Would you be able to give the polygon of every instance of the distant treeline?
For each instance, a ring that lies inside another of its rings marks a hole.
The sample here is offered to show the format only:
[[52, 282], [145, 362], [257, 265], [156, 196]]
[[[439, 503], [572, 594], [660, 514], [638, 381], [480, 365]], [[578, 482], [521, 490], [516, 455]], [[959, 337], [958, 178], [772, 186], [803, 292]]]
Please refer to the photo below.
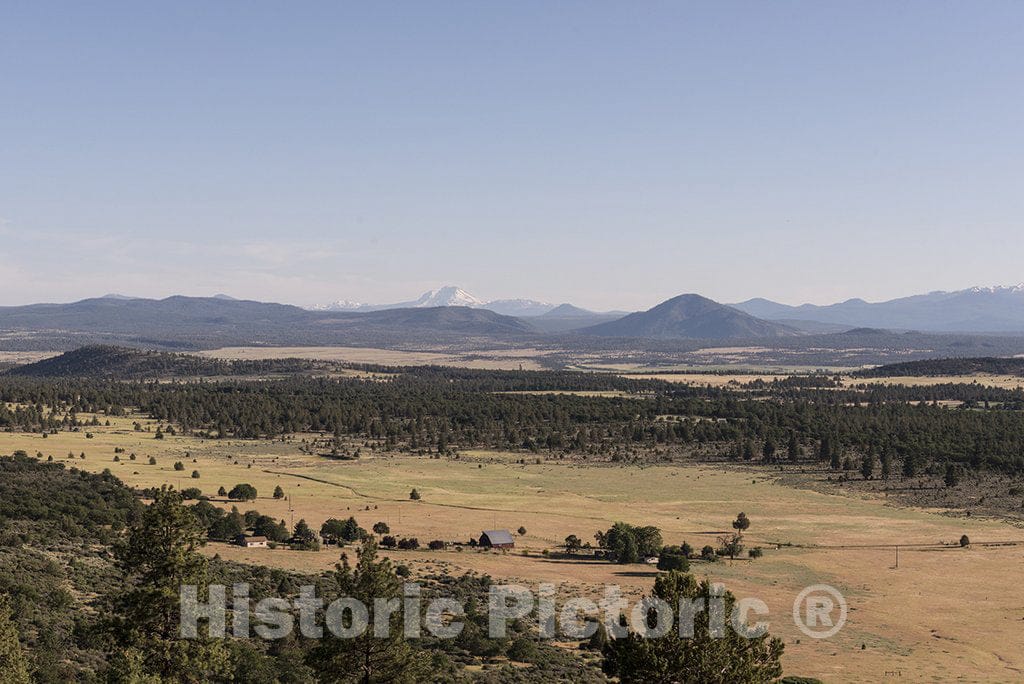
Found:
[[868, 378], [915, 376], [965, 376], [982, 373], [1024, 377], [1024, 358], [1004, 357], [977, 357], [973, 358], [954, 358], [932, 359], [889, 364], [870, 369], [859, 371], [853, 375]]
[[87, 377], [131, 380], [182, 377], [204, 377], [273, 374], [291, 374], [312, 371], [318, 366], [316, 362], [299, 359], [225, 360], [202, 357], [196, 355], [145, 350], [106, 345], [90, 345], [30, 364], [16, 367], [6, 371], [6, 375], [47, 378]]
[[489, 370], [442, 366], [393, 367], [370, 364], [348, 364], [349, 368], [373, 373], [392, 374], [398, 372], [407, 377], [413, 377], [432, 382], [457, 383], [462, 390], [486, 392], [541, 392], [618, 391], [630, 393], [641, 393], [667, 390], [679, 386], [665, 381], [623, 376], [608, 373], [555, 370]]
[[[305, 432], [319, 432], [339, 439], [367, 441], [386, 449], [447, 454], [459, 448], [488, 448], [615, 461], [639, 455], [680, 454], [697, 450], [759, 461], [828, 459], [837, 449], [856, 454], [888, 454], [915, 463], [912, 472], [950, 462], [1011, 472], [1024, 472], [1024, 392], [969, 384], [916, 387], [874, 385], [838, 389], [826, 381], [758, 383], [739, 389], [684, 386], [583, 373], [415, 368], [372, 379], [303, 377], [257, 381], [232, 380], [185, 383], [127, 382], [84, 379], [48, 380], [6, 377], [0, 383], [0, 406], [0, 428], [34, 431], [60, 430], [80, 425], [79, 414], [120, 415], [133, 406], [162, 423], [209, 438], [258, 438]], [[611, 389], [638, 390], [624, 396], [505, 393], [510, 390]], [[947, 398], [964, 402], [958, 410], [934, 403]]]

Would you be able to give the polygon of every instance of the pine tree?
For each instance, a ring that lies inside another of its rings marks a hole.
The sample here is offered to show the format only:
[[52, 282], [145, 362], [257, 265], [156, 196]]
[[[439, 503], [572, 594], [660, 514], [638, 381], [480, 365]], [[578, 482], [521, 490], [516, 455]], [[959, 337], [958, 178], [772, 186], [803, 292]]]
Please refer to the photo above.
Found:
[[818, 452], [818, 461], [831, 461], [832, 455], [831, 440], [826, 434], [821, 440]]
[[[784, 647], [782, 641], [766, 634], [749, 640], [727, 627], [720, 638], [712, 634], [707, 610], [695, 613], [692, 636], [680, 637], [677, 624], [660, 638], [644, 638], [634, 633], [608, 642], [604, 649], [603, 671], [625, 684], [656, 682], [701, 682], [714, 683], [741, 682], [764, 683], [776, 681], [782, 674], [780, 659]], [[673, 606], [680, 606], [680, 601], [717, 596], [709, 580], [698, 583], [691, 574], [673, 571], [659, 576], [655, 581], [653, 595]], [[726, 616], [731, 615], [735, 599], [727, 590], [722, 597]]]
[[947, 463], [945, 471], [944, 482], [947, 487], [956, 487], [960, 481], [960, 472], [958, 467], [952, 463]]
[[787, 452], [789, 460], [795, 462], [799, 460], [800, 454], [800, 446], [795, 432], [791, 432], [790, 434]]
[[606, 628], [603, 622], [598, 622], [596, 631], [591, 636], [587, 644], [587, 649], [595, 651], [602, 651], [605, 647], [609, 640]]
[[881, 476], [883, 480], [889, 480], [892, 474], [892, 468], [893, 460], [891, 451], [887, 449], [881, 454]]
[[317, 673], [321, 681], [374, 683], [381, 682], [410, 683], [429, 679], [429, 661], [406, 641], [403, 629], [403, 616], [399, 610], [391, 614], [387, 635], [378, 637], [374, 634], [375, 612], [375, 599], [402, 599], [402, 583], [388, 559], [377, 560], [377, 544], [371, 539], [367, 539], [359, 551], [356, 565], [352, 568], [346, 556], [342, 556], [342, 564], [336, 566], [335, 578], [340, 591], [339, 597], [352, 597], [362, 602], [368, 608], [369, 626], [362, 635], [344, 639], [334, 638], [327, 633], [321, 643], [308, 654], [307, 662]]
[[19, 641], [19, 636], [12, 619], [12, 613], [9, 600], [5, 595], [0, 595], [0, 681], [4, 684], [29, 684], [30, 680], [28, 665]]
[[749, 461], [753, 459], [754, 455], [754, 449], [753, 444], [749, 439], [744, 441], [742, 456], [744, 460]]
[[861, 463], [861, 474], [865, 480], [871, 479], [874, 471], [874, 456], [869, 453], [863, 456]]
[[907, 478], [915, 477], [917, 473], [917, 462], [914, 456], [908, 456], [904, 458], [902, 465], [902, 475]]
[[154, 501], [144, 512], [125, 543], [117, 549], [117, 557], [129, 586], [116, 600], [117, 616], [113, 625], [119, 651], [133, 649], [138, 652], [137, 662], [130, 665], [138, 675], [153, 675], [168, 681], [201, 682], [226, 673], [228, 664], [227, 652], [222, 643], [207, 638], [185, 639], [180, 637], [180, 590], [183, 585], [197, 586], [199, 596], [205, 596], [207, 584], [207, 559], [197, 551], [205, 542], [206, 530], [191, 511], [183, 504], [180, 494], [165, 486], [155, 494]]
[[840, 470], [842, 467], [842, 455], [840, 449], [833, 449], [831, 453], [830, 462], [830, 468], [833, 470]]

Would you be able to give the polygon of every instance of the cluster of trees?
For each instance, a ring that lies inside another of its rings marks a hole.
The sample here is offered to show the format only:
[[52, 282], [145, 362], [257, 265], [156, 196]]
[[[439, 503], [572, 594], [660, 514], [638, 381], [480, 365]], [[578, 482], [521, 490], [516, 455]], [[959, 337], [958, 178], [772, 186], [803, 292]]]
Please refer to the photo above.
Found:
[[[201, 597], [209, 584], [250, 583], [252, 600], [294, 596], [300, 586], [312, 584], [327, 602], [347, 595], [364, 601], [372, 625], [377, 598], [402, 600], [405, 569], [377, 556], [375, 542], [366, 538], [354, 561], [345, 556], [335, 571], [314, 578], [280, 570], [231, 564], [198, 552], [209, 533], [202, 518], [203, 503], [189, 507], [173, 489], [156, 490], [151, 506], [143, 507], [129, 489], [108, 475], [88, 475], [21, 455], [14, 459], [0, 458], [5, 536], [0, 542], [0, 681], [21, 684], [31, 681], [154, 682], [232, 682], [241, 683], [366, 681], [370, 682], [457, 681], [471, 678], [461, 666], [501, 657], [535, 665], [528, 670], [512, 666], [490, 672], [501, 681], [599, 681], [600, 672], [560, 648], [535, 641], [528, 621], [514, 621], [505, 639], [488, 639], [487, 598], [490, 579], [482, 576], [438, 576], [424, 588], [426, 600], [435, 595], [451, 596], [466, 606], [465, 628], [455, 640], [406, 640], [399, 611], [386, 619], [395, 621], [387, 639], [375, 638], [371, 630], [361, 638], [305, 640], [295, 637], [274, 641], [206, 638], [201, 627], [199, 639], [181, 639], [178, 588], [183, 584], [197, 585]], [[35, 509], [30, 504], [40, 491], [48, 496], [47, 507]], [[66, 565], [53, 560], [66, 555]]]
[[621, 564], [628, 564], [641, 562], [644, 558], [658, 556], [664, 544], [659, 528], [652, 526], [636, 526], [622, 522], [618, 522], [606, 531], [598, 531], [595, 535], [595, 539], [599, 547], [607, 550], [610, 559]]
[[84, 377], [129, 380], [178, 377], [200, 377], [246, 375], [264, 375], [270, 373], [299, 373], [314, 370], [318, 364], [313, 361], [299, 359], [223, 360], [203, 357], [192, 354], [180, 354], [105, 345], [88, 345], [41, 361], [12, 369], [9, 375], [32, 377]]
[[[638, 394], [623, 397], [507, 393], [504, 389], [618, 385], [620, 380], [582, 378], [596, 374], [469, 371], [450, 369], [410, 369], [383, 381], [299, 377], [265, 382], [151, 383], [0, 378], [0, 428], [47, 431], [79, 427], [81, 412], [122, 413], [125, 406], [137, 406], [162, 423], [210, 437], [267, 437], [302, 431], [319, 431], [339, 438], [361, 439], [388, 449], [450, 453], [453, 448], [481, 447], [550, 452], [616, 460], [624, 453], [700, 451], [750, 461], [824, 462], [838, 469], [868, 471], [863, 456], [872, 454], [871, 474], [880, 461], [884, 472], [909, 476], [953, 463], [972, 470], [991, 469], [1015, 474], [1024, 472], [1024, 426], [1016, 409], [1024, 409], [1024, 391], [960, 384], [926, 387], [869, 386], [821, 389], [826, 380], [770, 383], [739, 389], [676, 386], [639, 380]], [[967, 402], [964, 409], [953, 410], [934, 404], [939, 398]]]
[[420, 543], [418, 539], [414, 537], [405, 538], [407, 537], [400, 538], [390, 535], [385, 535], [381, 538], [380, 545], [386, 548], [396, 548], [402, 550], [416, 550], [420, 548]]
[[[321, 527], [320, 534], [325, 543], [341, 545], [348, 543], [365, 540], [370, 537], [366, 530], [359, 526], [354, 517], [350, 517], [346, 520], [332, 518], [325, 521]], [[374, 527], [375, 533], [378, 529], [389, 531], [385, 523], [377, 523]]]
[[[685, 541], [680, 545], [665, 545], [659, 528], [651, 526], [635, 526], [620, 521], [605, 531], [598, 531], [595, 536], [598, 547], [604, 550], [609, 560], [622, 564], [638, 563], [647, 558], [657, 557], [659, 571], [688, 571], [690, 559], [695, 557], [695, 549]], [[706, 544], [699, 555], [702, 560], [714, 561], [720, 556], [737, 557], [744, 550], [742, 534], [750, 527], [750, 520], [744, 512], [740, 512], [732, 524], [735, 533], [720, 537], [718, 549]], [[583, 548], [581, 540], [575, 535], [568, 535], [564, 545], [567, 553], [572, 554]], [[750, 557], [758, 557], [762, 554], [758, 550]]]
[[866, 378], [920, 376], [961, 376], [981, 373], [1024, 376], [1024, 358], [1014, 357], [970, 357], [968, 358], [951, 358], [922, 360], [888, 364], [855, 372], [856, 376]]
[[[253, 535], [266, 537], [270, 542], [277, 544], [287, 544], [298, 550], [319, 550], [320, 540], [305, 520], [301, 518], [291, 530], [284, 520], [279, 520], [251, 509], [243, 514], [235, 506], [227, 512], [206, 500], [201, 500], [189, 507], [190, 512], [203, 528], [208, 539], [227, 542], [233, 541], [240, 535], [249, 533]], [[185, 501], [185, 491], [178, 494]], [[158, 489], [150, 498], [155, 498], [159, 493]]]
[[[7, 532], [14, 530], [12, 521], [60, 521], [60, 526], [49, 532], [58, 538], [70, 536], [86, 536], [106, 541], [113, 538], [134, 520], [141, 508], [132, 492], [107, 470], [98, 475], [70, 468], [59, 462], [41, 462], [21, 451], [8, 458], [0, 458], [0, 530]], [[25, 528], [24, 534], [29, 535], [31, 528]]]

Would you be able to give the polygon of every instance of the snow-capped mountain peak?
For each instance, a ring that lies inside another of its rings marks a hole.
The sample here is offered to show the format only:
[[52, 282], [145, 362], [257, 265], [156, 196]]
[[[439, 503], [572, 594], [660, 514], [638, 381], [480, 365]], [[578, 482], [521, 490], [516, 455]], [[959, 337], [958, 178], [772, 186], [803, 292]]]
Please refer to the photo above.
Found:
[[511, 299], [493, 300], [486, 303], [483, 307], [500, 314], [515, 316], [538, 316], [546, 313], [555, 308], [555, 305], [545, 302], [527, 299], [517, 298], [519, 299]]
[[326, 311], [357, 311], [362, 312], [404, 308], [424, 308], [457, 306], [487, 309], [503, 315], [520, 316], [535, 316], [540, 315], [554, 308], [554, 305], [527, 299], [508, 299], [485, 301], [454, 285], [450, 285], [425, 292], [416, 300], [383, 305], [374, 305], [344, 300], [340, 300], [330, 304], [313, 306], [313, 310]]
[[485, 302], [457, 286], [446, 286], [441, 288], [423, 293], [411, 306], [419, 308], [450, 306], [483, 307]]
[[969, 292], [977, 294], [1016, 293], [1024, 292], [1024, 283], [1014, 285], [1004, 286], [973, 287], [969, 289]]
[[319, 311], [352, 311], [364, 308], [366, 304], [349, 300], [337, 300], [337, 301], [324, 305], [325, 304], [315, 305], [309, 308], [312, 310]]

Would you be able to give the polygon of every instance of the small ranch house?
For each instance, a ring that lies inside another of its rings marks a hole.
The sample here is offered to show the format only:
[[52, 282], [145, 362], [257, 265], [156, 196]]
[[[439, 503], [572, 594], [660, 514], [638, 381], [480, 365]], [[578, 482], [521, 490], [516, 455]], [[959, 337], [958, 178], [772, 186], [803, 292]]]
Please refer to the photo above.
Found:
[[268, 539], [264, 536], [256, 536], [238, 535], [235, 539], [235, 544], [247, 548], [268, 548]]

